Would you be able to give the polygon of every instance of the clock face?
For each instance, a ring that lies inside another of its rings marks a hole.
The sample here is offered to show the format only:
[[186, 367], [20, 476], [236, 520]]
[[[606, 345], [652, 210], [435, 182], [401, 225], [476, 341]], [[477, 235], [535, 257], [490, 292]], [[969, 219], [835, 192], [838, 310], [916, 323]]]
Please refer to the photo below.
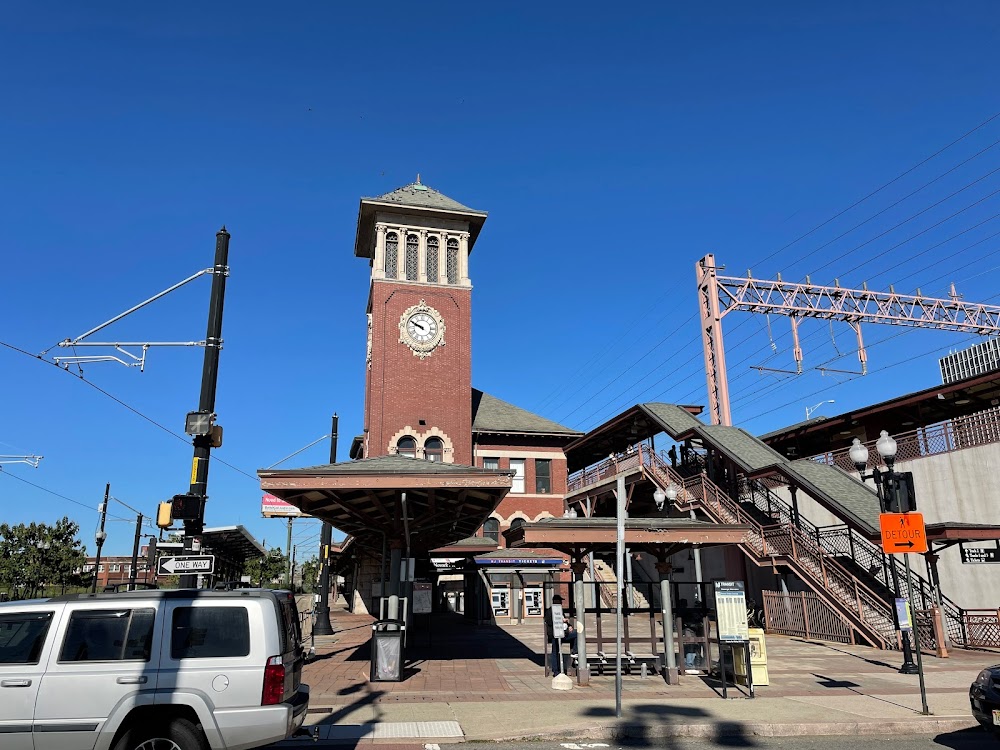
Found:
[[415, 356], [421, 359], [428, 357], [438, 347], [444, 345], [445, 323], [440, 313], [421, 300], [420, 304], [408, 308], [402, 315], [399, 323], [400, 337], [399, 341], [409, 347]]
[[425, 344], [431, 341], [436, 337], [438, 330], [438, 326], [436, 321], [428, 312], [416, 312], [410, 316], [406, 324], [406, 330], [412, 340], [418, 343]]

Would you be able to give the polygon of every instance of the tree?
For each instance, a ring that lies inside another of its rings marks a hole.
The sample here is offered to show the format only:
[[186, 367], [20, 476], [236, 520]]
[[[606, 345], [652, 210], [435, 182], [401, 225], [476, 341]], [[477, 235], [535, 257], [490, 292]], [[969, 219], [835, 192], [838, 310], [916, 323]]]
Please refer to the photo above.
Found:
[[0, 586], [8, 588], [12, 599], [23, 599], [35, 596], [47, 585], [57, 585], [62, 587], [81, 584], [80, 574], [86, 559], [86, 551], [77, 537], [80, 526], [65, 516], [53, 525], [35, 523], [12, 526], [0, 523]]
[[244, 574], [249, 576], [251, 584], [256, 584], [262, 587], [270, 587], [276, 584], [282, 585], [288, 566], [288, 559], [279, 548], [273, 548], [266, 556], [247, 561], [244, 568]]
[[314, 556], [301, 564], [300, 571], [301, 580], [300, 584], [302, 593], [314, 593], [318, 591], [319, 583], [320, 563], [318, 557]]

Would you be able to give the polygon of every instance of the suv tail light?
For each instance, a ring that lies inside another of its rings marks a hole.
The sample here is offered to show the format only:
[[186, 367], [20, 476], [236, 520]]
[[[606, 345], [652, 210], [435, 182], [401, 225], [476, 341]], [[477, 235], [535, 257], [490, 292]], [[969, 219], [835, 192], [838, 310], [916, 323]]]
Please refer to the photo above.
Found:
[[285, 670], [281, 656], [274, 656], [269, 658], [265, 666], [262, 692], [261, 705], [273, 705], [282, 703], [284, 696]]

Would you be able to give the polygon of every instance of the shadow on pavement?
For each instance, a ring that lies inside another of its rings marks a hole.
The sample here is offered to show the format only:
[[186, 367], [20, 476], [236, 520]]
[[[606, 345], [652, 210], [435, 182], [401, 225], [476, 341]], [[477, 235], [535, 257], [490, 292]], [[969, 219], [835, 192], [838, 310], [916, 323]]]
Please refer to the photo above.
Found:
[[[683, 739], [664, 735], [660, 728], [664, 726], [694, 723], [699, 719], [710, 721], [710, 715], [702, 709], [695, 707], [682, 707], [659, 704], [638, 704], [627, 707], [627, 715], [614, 725], [613, 730], [616, 742], [621, 745], [635, 747], [653, 747], [678, 750], [682, 747], [690, 747], [690, 741], [682, 745]], [[757, 747], [758, 743], [741, 722], [722, 721], [714, 723], [714, 733], [710, 739], [712, 747]], [[614, 718], [614, 709], [610, 707], [591, 707], [584, 711], [584, 715], [596, 718]]]
[[1000, 735], [991, 741], [988, 733], [983, 728], [975, 728], [940, 734], [934, 738], [934, 744], [953, 750], [985, 750], [991, 747], [1000, 748]]

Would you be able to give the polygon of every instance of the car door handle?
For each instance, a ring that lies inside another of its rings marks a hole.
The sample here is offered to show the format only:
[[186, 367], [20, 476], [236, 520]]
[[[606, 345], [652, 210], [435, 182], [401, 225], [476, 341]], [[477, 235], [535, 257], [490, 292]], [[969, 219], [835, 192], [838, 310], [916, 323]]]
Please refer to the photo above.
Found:
[[0, 681], [0, 687], [30, 687], [32, 683], [32, 679], [8, 679]]
[[147, 681], [147, 676], [134, 676], [132, 677], [118, 677], [116, 681], [119, 684], [145, 684]]

